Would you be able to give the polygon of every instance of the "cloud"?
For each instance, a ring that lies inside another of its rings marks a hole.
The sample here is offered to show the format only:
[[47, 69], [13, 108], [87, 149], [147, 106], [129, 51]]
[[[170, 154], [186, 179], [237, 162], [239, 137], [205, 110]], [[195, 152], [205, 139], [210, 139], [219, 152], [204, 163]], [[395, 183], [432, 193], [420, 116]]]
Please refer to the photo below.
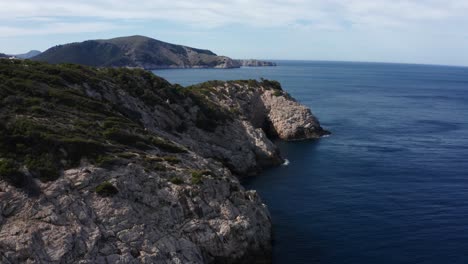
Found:
[[65, 34], [81, 33], [88, 32], [99, 32], [103, 31], [110, 30], [117, 28], [116, 26], [110, 23], [57, 23], [53, 22], [55, 23], [50, 23], [43, 26], [34, 28], [13, 26], [0, 26], [0, 37], [8, 37], [25, 36], [42, 35]]
[[[73, 31], [80, 31], [89, 32], [90, 28], [79, 20], [87, 20], [102, 21], [97, 24], [94, 30], [104, 30], [111, 29], [112, 25], [123, 19], [131, 21], [167, 21], [198, 28], [215, 28], [235, 24], [240, 24], [253, 27], [291, 27], [291, 29], [310, 30], [386, 29], [391, 28], [404, 29], [413, 28], [417, 29], [434, 25], [441, 28], [467, 22], [468, 5], [465, 1], [453, 0], [410, 0], [406, 1], [384, 0], [227, 0], [175, 0], [171, 1], [163, 0], [141, 0], [137, 2], [128, 0], [88, 0], [76, 1], [50, 0], [46, 1], [28, 0], [18, 0], [12, 1], [0, 0], [0, 21], [6, 21], [11, 24], [20, 21], [24, 27], [3, 27], [0, 34], [18, 35], [23, 34], [58, 34], [65, 30], [61, 27], [54, 29], [59, 23], [71, 27]], [[42, 28], [38, 30], [27, 28], [37, 26], [38, 22]], [[69, 22], [70, 18], [74, 19], [78, 22]]]

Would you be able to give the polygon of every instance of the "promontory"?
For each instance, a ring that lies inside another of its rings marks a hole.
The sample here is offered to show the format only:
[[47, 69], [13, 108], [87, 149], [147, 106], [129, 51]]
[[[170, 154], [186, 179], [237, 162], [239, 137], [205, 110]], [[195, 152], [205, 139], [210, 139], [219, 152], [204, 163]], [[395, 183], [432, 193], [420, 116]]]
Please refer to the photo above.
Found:
[[[0, 59], [0, 263], [271, 263], [271, 219], [267, 208], [255, 191], [247, 190], [240, 184], [239, 179], [259, 172], [264, 168], [281, 164], [283, 159], [272, 139], [292, 140], [317, 138], [326, 133], [308, 108], [298, 103], [275, 81], [265, 80], [213, 81], [187, 87], [177, 86], [142, 69], [112, 68], [96, 68], [72, 64], [53, 65], [36, 61]], [[113, 53], [113, 48], [100, 41], [88, 45], [106, 47]], [[205, 50], [197, 53], [209, 55]]]
[[242, 66], [275, 66], [275, 63], [255, 60], [237, 60], [224, 56], [219, 56], [210, 50], [200, 49], [179, 45], [169, 43], [143, 36], [136, 35], [136, 36], [121, 37], [110, 39], [90, 40], [62, 45], [58, 45], [47, 50], [30, 59], [56, 64], [57, 63], [72, 63], [90, 66], [103, 67], [131, 67], [151, 70], [155, 69], [172, 68], [238, 68]]

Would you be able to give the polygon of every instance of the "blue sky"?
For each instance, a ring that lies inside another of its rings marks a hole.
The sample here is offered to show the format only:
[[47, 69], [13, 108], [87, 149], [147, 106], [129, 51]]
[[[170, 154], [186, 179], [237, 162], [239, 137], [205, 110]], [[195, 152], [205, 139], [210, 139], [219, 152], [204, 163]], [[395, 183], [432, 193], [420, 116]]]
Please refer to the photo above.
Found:
[[32, 49], [44, 50], [54, 45], [91, 39], [106, 38], [130, 35], [144, 35], [168, 42], [212, 50], [218, 54], [238, 58], [328, 60], [397, 62], [457, 65], [468, 65], [468, 0], [417, 0], [409, 1], [387, 0], [200, 0], [142, 0], [138, 1], [122, 0], [110, 0], [56, 1], [18, 0], [10, 1], [0, 0], [0, 52], [12, 54], [25, 52]]

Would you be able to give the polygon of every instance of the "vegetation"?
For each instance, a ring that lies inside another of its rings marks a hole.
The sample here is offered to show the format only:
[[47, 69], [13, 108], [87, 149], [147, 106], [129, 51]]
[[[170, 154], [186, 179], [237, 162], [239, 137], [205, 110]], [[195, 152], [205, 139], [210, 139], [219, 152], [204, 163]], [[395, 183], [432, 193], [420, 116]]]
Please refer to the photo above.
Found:
[[[142, 125], [140, 113], [128, 108], [124, 104], [104, 99], [113, 89], [143, 101], [148, 108], [166, 106], [167, 100], [188, 109], [195, 104], [199, 110], [195, 122], [196, 126], [207, 131], [214, 131], [220, 125], [233, 119], [237, 110], [220, 107], [213, 98], [220, 91], [216, 88], [226, 82], [212, 81], [185, 88], [178, 85], [173, 85], [147, 71], [121, 68], [95, 68], [70, 64], [52, 65], [35, 61], [0, 59], [0, 178], [17, 187], [26, 187], [29, 175], [44, 182], [56, 180], [61, 175], [63, 170], [77, 166], [81, 161], [86, 160], [98, 166], [108, 168], [126, 163], [130, 160], [142, 164], [148, 169], [160, 171], [168, 171], [168, 163], [173, 165], [181, 162], [181, 154], [188, 152], [184, 147], [149, 131]], [[281, 94], [281, 86], [275, 81], [244, 80], [230, 82], [243, 85], [249, 85], [252, 89], [266, 85]], [[192, 176], [192, 183], [201, 184], [203, 176], [209, 175], [208, 171], [193, 171]], [[178, 128], [170, 128], [182, 134], [187, 128], [184, 122]], [[149, 155], [153, 151], [166, 153], [159, 157]], [[188, 118], [175, 112], [183, 120]]]
[[172, 177], [170, 180], [170, 182], [174, 184], [179, 185], [183, 184], [184, 182], [181, 178], [177, 177]]
[[0, 179], [2, 179], [8, 182], [14, 186], [17, 187], [21, 187], [24, 185], [25, 177], [19, 170], [18, 166], [13, 160], [9, 159], [4, 159], [0, 160]]
[[113, 196], [117, 194], [118, 193], [118, 189], [109, 182], [107, 181], [100, 183], [95, 189], [95, 192], [99, 195], [105, 197]]
[[172, 164], [176, 164], [181, 162], [181, 160], [175, 156], [166, 156], [162, 158], [164, 159], [163, 160], [168, 162]]
[[[131, 36], [104, 40], [90, 40], [79, 43], [74, 43], [63, 45], [53, 47], [33, 58], [34, 60], [43, 61], [51, 63], [74, 63], [91, 66], [106, 67], [120, 67], [124, 66], [137, 67], [141, 67], [147, 65], [156, 65], [157, 67], [180, 66], [190, 65], [212, 67], [223, 63], [223, 59], [212, 52], [207, 50], [203, 50], [166, 43], [146, 37], [140, 36]], [[188, 56], [187, 51], [198, 56]], [[174, 58], [182, 58], [183, 63], [179, 60], [174, 60]], [[85, 55], [82, 50], [86, 50]]]
[[213, 176], [212, 172], [208, 170], [192, 170], [191, 173], [191, 183], [194, 184], [201, 184], [202, 182], [203, 176]]
[[[107, 167], [118, 165], [121, 159], [138, 158], [138, 155], [129, 155], [128, 152], [136, 153], [156, 149], [171, 153], [186, 153], [185, 149], [168, 140], [164, 139], [145, 130], [140, 123], [139, 118], [132, 110], [105, 100], [100, 100], [87, 95], [85, 87], [91, 87], [96, 93], [104, 90], [105, 85], [110, 83], [133, 96], [140, 98], [150, 106], [167, 97], [174, 101], [183, 99], [178, 87], [174, 88], [166, 81], [146, 71], [123, 69], [98, 69], [71, 64], [53, 65], [32, 61], [0, 60], [0, 142], [1, 178], [18, 187], [23, 187], [25, 183], [25, 176], [18, 168], [23, 168], [42, 181], [49, 181], [57, 179], [63, 170], [77, 165], [84, 158], [98, 166]], [[167, 157], [167, 162], [174, 163], [181, 161], [176, 157]]]
[[281, 96], [283, 93], [281, 91], [277, 90], [276, 89], [273, 93], [274, 96]]
[[154, 137], [152, 138], [151, 139], [151, 143], [155, 146], [164, 151], [172, 153], [185, 153], [188, 151], [187, 150], [181, 147], [180, 147], [173, 143], [163, 139]]
[[200, 110], [197, 114], [197, 117], [195, 125], [199, 128], [210, 132], [214, 132], [219, 125], [232, 120], [233, 116], [231, 112], [227, 109], [221, 108], [210, 99], [210, 93], [216, 93], [216, 86], [224, 85], [224, 82], [220, 81], [209, 81], [196, 85], [190, 86], [183, 90], [183, 93], [188, 96], [199, 106]]

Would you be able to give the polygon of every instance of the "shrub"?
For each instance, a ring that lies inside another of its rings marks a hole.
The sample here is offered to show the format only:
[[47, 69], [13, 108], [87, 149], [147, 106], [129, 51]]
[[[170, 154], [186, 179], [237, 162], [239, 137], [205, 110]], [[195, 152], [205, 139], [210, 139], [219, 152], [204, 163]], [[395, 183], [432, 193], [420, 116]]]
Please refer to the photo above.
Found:
[[0, 179], [2, 179], [6, 181], [16, 187], [22, 187], [25, 183], [25, 175], [19, 171], [19, 167], [18, 166], [13, 160], [9, 159], [4, 159], [0, 160]]
[[193, 184], [201, 184], [202, 182], [202, 180], [203, 174], [198, 171], [192, 171], [192, 175], [191, 182]]
[[109, 182], [107, 181], [100, 183], [95, 189], [95, 192], [99, 195], [104, 197], [108, 197], [116, 195], [118, 193], [118, 189]]
[[154, 137], [151, 140], [152, 144], [162, 150], [167, 152], [176, 153], [185, 153], [188, 151], [184, 149], [171, 142], [158, 138]]
[[279, 90], [282, 91], [282, 89], [281, 85], [278, 81], [262, 79], [262, 85], [264, 85], [267, 90], [271, 88], [275, 90]]
[[123, 153], [118, 153], [117, 156], [121, 158], [127, 159], [131, 159], [137, 157], [137, 154], [129, 152], [121, 152]]
[[137, 134], [133, 134], [121, 129], [115, 128], [109, 128], [111, 129], [106, 129], [103, 133], [104, 137], [110, 140], [115, 141], [121, 144], [133, 146], [140, 149], [148, 149], [149, 147], [147, 144], [151, 143], [145, 138]]
[[95, 160], [95, 165], [99, 167], [106, 168], [110, 168], [115, 165], [118, 164], [119, 160], [116, 158], [112, 156], [108, 155], [99, 155]]
[[167, 169], [167, 167], [161, 164], [156, 164], [152, 166], [152, 169], [158, 171], [166, 171]]
[[194, 184], [201, 184], [203, 176], [214, 176], [214, 175], [211, 171], [207, 170], [191, 170], [191, 176], [192, 174], [191, 182]]
[[146, 162], [157, 162], [164, 161], [164, 159], [160, 157], [154, 156], [146, 156], [145, 159]]
[[170, 180], [171, 183], [178, 185], [183, 184], [184, 182], [181, 178], [177, 177], [172, 177]]
[[172, 164], [176, 164], [181, 162], [181, 160], [175, 156], [165, 156], [164, 155], [163, 160], [168, 162]]
[[33, 156], [29, 155], [25, 160], [25, 164], [28, 169], [34, 176], [39, 178], [41, 181], [46, 182], [56, 180], [60, 175], [60, 169], [56, 162], [57, 159], [50, 153], [45, 153], [38, 156]]
[[278, 96], [277, 97], [282, 95], [282, 92], [279, 90], [275, 90], [273, 93], [274, 96]]

